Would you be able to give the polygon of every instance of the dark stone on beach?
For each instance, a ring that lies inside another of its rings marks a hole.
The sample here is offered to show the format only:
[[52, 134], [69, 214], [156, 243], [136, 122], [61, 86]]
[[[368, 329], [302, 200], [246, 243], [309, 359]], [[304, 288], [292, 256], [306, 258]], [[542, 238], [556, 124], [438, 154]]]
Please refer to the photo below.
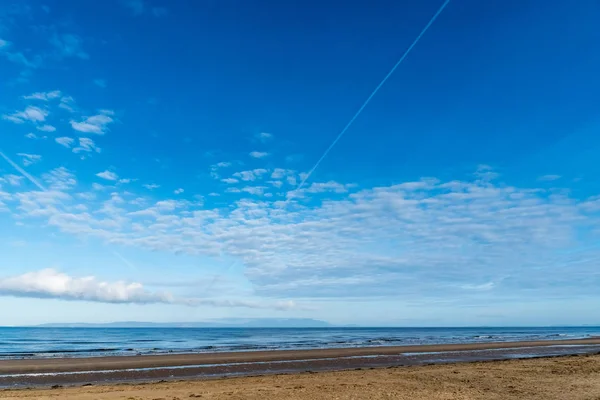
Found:
[[52, 388], [50, 389], [59, 389], [64, 387], [61, 385], [54, 385], [50, 387]]

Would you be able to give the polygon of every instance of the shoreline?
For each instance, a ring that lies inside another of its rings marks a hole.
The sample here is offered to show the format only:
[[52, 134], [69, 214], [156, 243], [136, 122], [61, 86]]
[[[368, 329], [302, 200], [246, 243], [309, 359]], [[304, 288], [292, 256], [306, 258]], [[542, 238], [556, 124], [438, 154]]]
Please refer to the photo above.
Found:
[[455, 400], [474, 399], [533, 400], [564, 399], [567, 392], [570, 400], [588, 400], [600, 394], [600, 354], [565, 357], [460, 363], [383, 368], [360, 368], [356, 370], [285, 374], [238, 377], [223, 379], [186, 379], [182, 380], [126, 383], [103, 382], [99, 385], [86, 384], [73, 387], [54, 386], [50, 389], [27, 388], [0, 390], [0, 398], [12, 400], [93, 399], [116, 400], [128, 399], [145, 400], [199, 398], [209, 398], [213, 400], [238, 399], [261, 400], [296, 400], [334, 398], [341, 400], [372, 399], [424, 400], [437, 399]]
[[385, 346], [291, 350], [280, 350], [198, 353], [171, 354], [128, 356], [120, 356], [69, 358], [36, 358], [0, 360], [0, 374], [48, 373], [146, 368], [167, 367], [208, 364], [222, 364], [246, 362], [272, 362], [350, 357], [390, 356], [406, 353], [427, 353], [525, 348], [531, 348], [555, 346], [567, 346], [600, 345], [600, 337], [593, 338], [526, 341], [449, 344], [413, 345], [401, 346]]
[[198, 380], [224, 377], [287, 374], [291, 373], [331, 371], [437, 364], [460, 363], [587, 354], [600, 354], [600, 337], [583, 339], [429, 345], [298, 350], [285, 350], [221, 353], [206, 353], [167, 355], [125, 356], [77, 358], [0, 360], [0, 388], [18, 388], [63, 385], [109, 384], [189, 379]]

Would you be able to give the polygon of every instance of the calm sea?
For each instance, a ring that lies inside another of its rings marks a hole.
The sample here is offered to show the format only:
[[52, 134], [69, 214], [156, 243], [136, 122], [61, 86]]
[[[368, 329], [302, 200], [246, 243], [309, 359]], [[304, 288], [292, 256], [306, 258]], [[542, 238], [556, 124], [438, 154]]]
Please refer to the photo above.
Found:
[[86, 357], [91, 356], [124, 355], [259, 350], [328, 348], [346, 347], [410, 345], [448, 343], [471, 343], [493, 341], [504, 342], [508, 341], [582, 338], [600, 335], [600, 327], [553, 327], [549, 328], [296, 328], [97, 328], [0, 328], [0, 358]]

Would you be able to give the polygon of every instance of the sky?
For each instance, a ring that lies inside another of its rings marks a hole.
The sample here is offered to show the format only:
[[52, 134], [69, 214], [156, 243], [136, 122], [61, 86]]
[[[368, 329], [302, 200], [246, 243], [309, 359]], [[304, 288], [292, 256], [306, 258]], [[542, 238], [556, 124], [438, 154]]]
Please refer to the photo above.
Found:
[[440, 0], [362, 2], [234, 0], [111, 0], [100, 2], [65, 0], [0, 0], [0, 326], [56, 322], [156, 321], [183, 322], [235, 317], [314, 318], [337, 324], [417, 326], [546, 325], [599, 324], [600, 284], [600, 134], [600, 32], [597, 28], [600, 4], [593, 0], [572, 2], [451, 0], [332, 148], [325, 152], [443, 4]]

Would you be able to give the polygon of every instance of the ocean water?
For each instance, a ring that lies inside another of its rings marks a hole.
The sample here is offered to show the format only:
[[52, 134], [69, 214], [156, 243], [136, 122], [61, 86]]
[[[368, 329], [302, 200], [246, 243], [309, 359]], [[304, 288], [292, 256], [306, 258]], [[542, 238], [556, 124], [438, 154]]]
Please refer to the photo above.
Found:
[[208, 352], [327, 348], [434, 344], [520, 341], [531, 340], [571, 339], [600, 336], [600, 327], [547, 327], [541, 328], [0, 328], [0, 359], [129, 355]]

